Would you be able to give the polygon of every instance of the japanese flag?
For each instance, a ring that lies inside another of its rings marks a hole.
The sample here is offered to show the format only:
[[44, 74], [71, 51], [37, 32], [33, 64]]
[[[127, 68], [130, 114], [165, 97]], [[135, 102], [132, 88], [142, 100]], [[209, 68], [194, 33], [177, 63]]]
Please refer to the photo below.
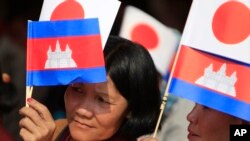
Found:
[[235, 1], [231, 0], [194, 0], [191, 8], [181, 41], [181, 44], [185, 45], [201, 50], [221, 56], [239, 61], [250, 64], [250, 8], [250, 0], [239, 0]]
[[98, 18], [99, 20], [102, 43], [103, 48], [105, 44], [108, 37], [114, 21], [120, 5], [120, 2], [117, 0], [65, 0], [44, 0], [44, 1], [39, 21], [57, 20], [87, 18]]
[[168, 27], [164, 25], [154, 18], [141, 10], [131, 6], [127, 6], [125, 10], [125, 12], [120, 32], [120, 36], [131, 40], [141, 44], [148, 49], [152, 57], [158, 71], [165, 77], [168, 75], [169, 71], [169, 67], [172, 61], [177, 49], [179, 42], [180, 37], [180, 33], [176, 30], [172, 28]]

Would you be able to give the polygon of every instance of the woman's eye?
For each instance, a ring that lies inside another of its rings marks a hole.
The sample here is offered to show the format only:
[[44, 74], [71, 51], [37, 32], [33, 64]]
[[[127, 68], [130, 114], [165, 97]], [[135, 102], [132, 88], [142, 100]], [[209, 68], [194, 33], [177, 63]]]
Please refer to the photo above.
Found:
[[107, 101], [106, 99], [102, 97], [98, 97], [97, 100], [102, 103], [109, 104], [111, 104], [108, 99]]
[[82, 93], [84, 91], [79, 87], [72, 87], [73, 90], [77, 92]]

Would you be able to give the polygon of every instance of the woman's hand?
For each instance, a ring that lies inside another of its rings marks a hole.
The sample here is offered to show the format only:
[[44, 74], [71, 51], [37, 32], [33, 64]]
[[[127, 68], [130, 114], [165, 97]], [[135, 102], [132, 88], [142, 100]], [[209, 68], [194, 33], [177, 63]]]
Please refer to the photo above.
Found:
[[54, 132], [56, 127], [55, 124], [55, 123], [48, 109], [43, 105], [37, 101], [31, 98], [30, 98], [27, 100], [29, 107], [24, 107], [19, 110], [19, 114], [23, 116], [25, 116], [20, 120], [19, 124], [20, 128], [21, 128], [19, 133], [23, 140], [26, 141], [51, 141]]

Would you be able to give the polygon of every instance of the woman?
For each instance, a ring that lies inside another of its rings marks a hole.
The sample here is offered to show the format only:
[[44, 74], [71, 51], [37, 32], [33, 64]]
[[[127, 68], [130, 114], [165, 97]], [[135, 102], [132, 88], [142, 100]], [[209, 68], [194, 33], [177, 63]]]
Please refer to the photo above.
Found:
[[[187, 120], [190, 122], [188, 128], [188, 133], [189, 131], [188, 137], [187, 135], [189, 141], [229, 141], [230, 139], [230, 125], [235, 125], [250, 124], [249, 122], [241, 119], [213, 109], [207, 107], [199, 104], [196, 104], [189, 114], [187, 116]], [[157, 141], [157, 139], [154, 139], [149, 137], [141, 140], [142, 141]]]
[[93, 84], [75, 83], [68, 86], [64, 97], [67, 116], [67, 125], [63, 130], [58, 132], [59, 128], [56, 125], [49, 112], [45, 106], [33, 99], [27, 99], [29, 107], [23, 107], [19, 113], [25, 117], [20, 122], [20, 136], [25, 140], [48, 141], [54, 139], [61, 141], [71, 140], [90, 141], [99, 141], [103, 140], [116, 141], [132, 141], [145, 134], [152, 133], [156, 124], [159, 112], [160, 100], [160, 96], [158, 75], [152, 59], [146, 49], [139, 45], [125, 39], [111, 36], [108, 40], [105, 47], [104, 52], [107, 75], [107, 82], [103, 83]]
[[230, 125], [234, 125], [249, 124], [249, 122], [243, 120], [238, 118], [218, 111], [199, 104], [196, 104], [192, 110], [187, 116], [187, 119], [190, 123], [188, 127], [188, 133], [189, 131], [188, 137], [189, 141], [229, 141], [230, 139]]

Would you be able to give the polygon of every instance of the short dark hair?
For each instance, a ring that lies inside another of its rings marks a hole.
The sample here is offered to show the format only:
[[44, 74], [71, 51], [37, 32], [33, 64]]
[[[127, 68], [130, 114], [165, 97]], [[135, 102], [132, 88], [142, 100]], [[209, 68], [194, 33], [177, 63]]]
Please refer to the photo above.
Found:
[[134, 140], [138, 137], [142, 135], [148, 134], [153, 132], [159, 115], [160, 107], [160, 103], [159, 76], [156, 69], [152, 59], [148, 51], [142, 46], [138, 44], [122, 38], [114, 36], [110, 36], [107, 42], [105, 47], [104, 52], [106, 67], [107, 72], [110, 77], [118, 90], [128, 102], [129, 118], [127, 118], [121, 126], [116, 135], [123, 137], [127, 140]]

